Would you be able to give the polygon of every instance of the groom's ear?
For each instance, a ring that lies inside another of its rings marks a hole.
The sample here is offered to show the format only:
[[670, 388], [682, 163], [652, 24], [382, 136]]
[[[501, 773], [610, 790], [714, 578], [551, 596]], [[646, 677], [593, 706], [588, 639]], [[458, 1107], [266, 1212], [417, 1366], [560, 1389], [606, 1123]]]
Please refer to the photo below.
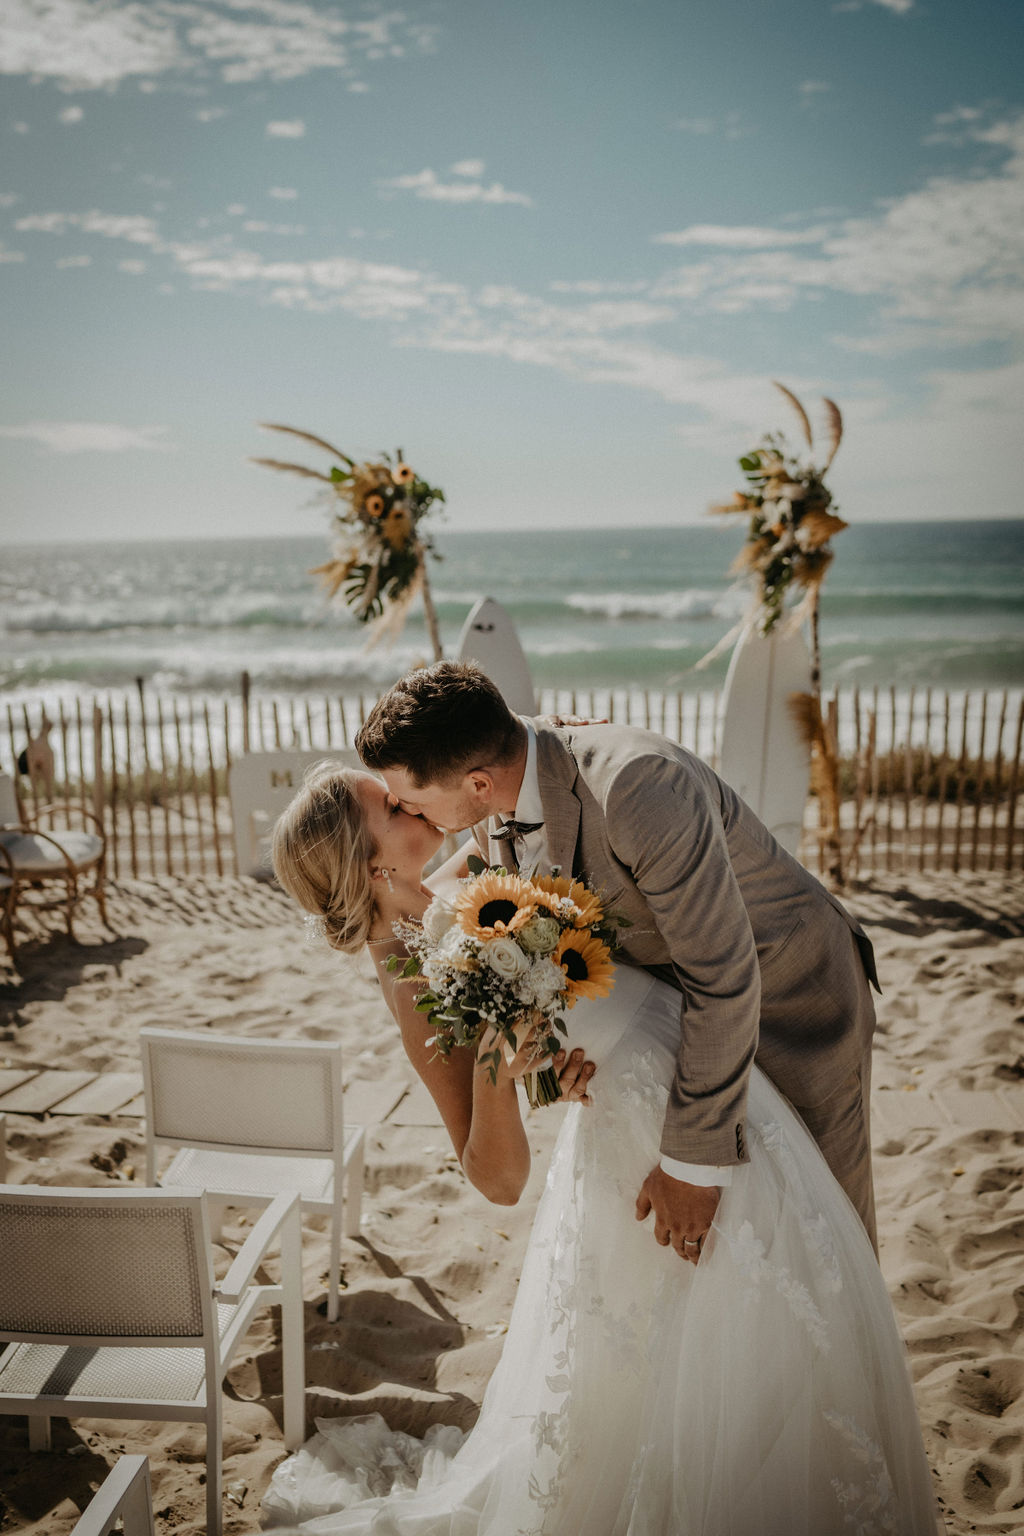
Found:
[[490, 806], [494, 797], [494, 780], [492, 775], [486, 768], [475, 768], [468, 771], [464, 779], [464, 789], [481, 808]]

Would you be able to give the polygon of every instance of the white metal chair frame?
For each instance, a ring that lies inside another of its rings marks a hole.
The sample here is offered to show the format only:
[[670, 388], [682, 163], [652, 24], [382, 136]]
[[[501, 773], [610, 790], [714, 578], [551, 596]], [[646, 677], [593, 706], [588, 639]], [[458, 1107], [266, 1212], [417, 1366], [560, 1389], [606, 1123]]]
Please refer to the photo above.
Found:
[[[207, 1438], [207, 1533], [220, 1536], [222, 1513], [223, 1378], [256, 1310], [281, 1304], [284, 1444], [297, 1449], [304, 1437], [304, 1377], [300, 1210], [296, 1195], [280, 1195], [266, 1207], [220, 1283], [213, 1276], [207, 1207], [203, 1195], [159, 1190], [52, 1188], [0, 1185], [0, 1248], [4, 1254], [0, 1306], [0, 1340], [10, 1344], [0, 1357], [0, 1413], [28, 1415], [30, 1450], [49, 1449], [51, 1416], [205, 1422]], [[254, 1276], [269, 1248], [280, 1241], [280, 1283], [254, 1283]], [[164, 1373], [163, 1389], [146, 1391], [146, 1371]], [[151, 1292], [155, 1274], [168, 1294], [155, 1300], [147, 1292], [147, 1273]], [[192, 1360], [180, 1355], [180, 1376], [166, 1352], [192, 1351]]]
[[[0, 922], [10, 953], [15, 958], [14, 911], [25, 892], [38, 891], [57, 880], [66, 887], [62, 899], [31, 901], [36, 910], [52, 910], [63, 907], [68, 937], [74, 939], [74, 915], [76, 907], [89, 895], [96, 900], [103, 923], [107, 924], [105, 897], [106, 836], [99, 818], [84, 806], [55, 804], [39, 806], [30, 816], [19, 807], [14, 781], [5, 773], [0, 773], [0, 847], [4, 850], [0, 876], [13, 882], [4, 894], [4, 909]], [[76, 860], [70, 850], [75, 844], [66, 835], [74, 829], [65, 828], [62, 842], [62, 828], [40, 826], [41, 818], [72, 813], [93, 828], [90, 839], [98, 845]], [[82, 885], [82, 878], [91, 873], [91, 883]]]
[[119, 1519], [123, 1521], [123, 1536], [155, 1536], [150, 1473], [148, 1458], [143, 1455], [123, 1455], [111, 1470], [73, 1528], [70, 1536], [109, 1536]]
[[[339, 1042], [250, 1039], [146, 1026], [139, 1032], [146, 1108], [146, 1182], [166, 1188], [203, 1189], [215, 1213], [231, 1207], [260, 1207], [280, 1190], [299, 1189], [303, 1211], [330, 1217], [327, 1320], [338, 1320], [341, 1236], [359, 1236], [364, 1169], [365, 1126], [345, 1127], [342, 1104], [342, 1050]], [[287, 1074], [296, 1108], [291, 1115], [279, 1086]], [[170, 1148], [177, 1152], [170, 1164], [158, 1174], [158, 1152]], [[293, 1176], [286, 1160], [304, 1160]]]

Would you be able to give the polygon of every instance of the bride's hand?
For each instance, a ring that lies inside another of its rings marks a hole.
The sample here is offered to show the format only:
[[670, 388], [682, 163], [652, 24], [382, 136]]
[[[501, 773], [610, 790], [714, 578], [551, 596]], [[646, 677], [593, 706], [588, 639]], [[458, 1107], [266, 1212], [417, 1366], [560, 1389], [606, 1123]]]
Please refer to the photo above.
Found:
[[558, 1078], [562, 1098], [572, 1102], [578, 1102], [588, 1105], [592, 1102], [588, 1092], [589, 1083], [596, 1069], [594, 1063], [585, 1059], [583, 1050], [578, 1048], [568, 1053], [563, 1049], [558, 1051], [553, 1059], [552, 1064]]

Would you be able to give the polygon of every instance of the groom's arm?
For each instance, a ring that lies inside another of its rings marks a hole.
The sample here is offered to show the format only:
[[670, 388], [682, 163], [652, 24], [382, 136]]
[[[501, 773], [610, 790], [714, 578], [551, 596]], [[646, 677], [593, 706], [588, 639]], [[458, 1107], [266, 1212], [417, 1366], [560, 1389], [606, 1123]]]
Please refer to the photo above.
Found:
[[606, 827], [615, 857], [627, 865], [657, 924], [681, 986], [681, 1039], [660, 1148], [667, 1158], [700, 1165], [733, 1165], [746, 1160], [746, 1094], [759, 1032], [760, 974], [753, 935], [729, 857], [713, 775], [704, 776], [698, 766], [654, 754], [633, 760], [617, 773], [605, 797]]

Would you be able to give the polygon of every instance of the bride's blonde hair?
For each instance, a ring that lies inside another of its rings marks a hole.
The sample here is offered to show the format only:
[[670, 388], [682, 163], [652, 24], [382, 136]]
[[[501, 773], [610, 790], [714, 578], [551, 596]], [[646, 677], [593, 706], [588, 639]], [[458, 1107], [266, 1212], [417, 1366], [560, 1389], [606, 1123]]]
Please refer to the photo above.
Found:
[[376, 851], [361, 804], [355, 792], [355, 772], [325, 761], [307, 770], [303, 787], [276, 822], [272, 842], [272, 863], [279, 883], [305, 911], [323, 919], [325, 938], [332, 948], [351, 954], [359, 950], [369, 937], [375, 905], [369, 865]]

